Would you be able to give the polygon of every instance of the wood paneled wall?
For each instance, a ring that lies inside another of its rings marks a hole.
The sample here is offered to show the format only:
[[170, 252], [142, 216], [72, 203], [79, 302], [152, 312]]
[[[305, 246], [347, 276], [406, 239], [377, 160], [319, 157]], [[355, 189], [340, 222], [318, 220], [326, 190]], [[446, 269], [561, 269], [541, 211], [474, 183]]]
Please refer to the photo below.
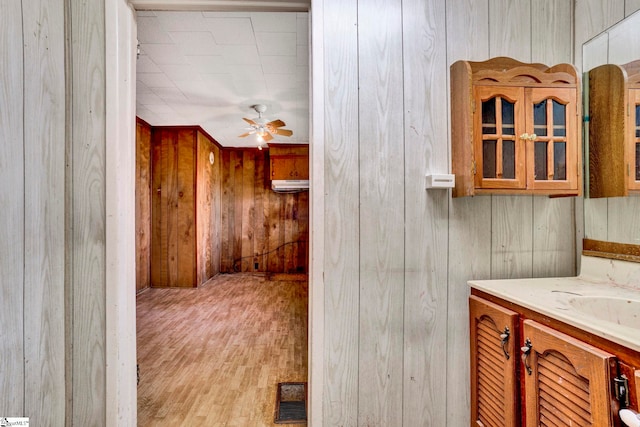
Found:
[[[324, 335], [323, 425], [450, 426], [468, 425], [467, 279], [526, 276], [569, 275], [575, 274], [575, 236], [581, 234], [581, 199], [550, 199], [539, 197], [484, 196], [451, 200], [447, 194], [423, 190], [423, 174], [448, 170], [448, 65], [459, 59], [480, 60], [499, 55], [549, 63], [571, 60], [581, 64], [581, 43], [639, 8], [638, 0], [479, 0], [394, 1], [318, 0], [323, 12], [324, 80], [324, 211], [314, 217], [324, 225], [324, 276], [323, 293]], [[0, 411], [3, 415], [27, 415], [33, 424], [70, 425], [106, 425], [105, 178], [105, 1], [9, 0], [0, 4], [0, 166], [2, 211], [0, 225], [1, 306], [0, 319], [4, 350], [0, 363]], [[239, 186], [245, 180], [245, 154], [236, 152], [221, 193], [222, 246], [228, 269], [240, 255], [254, 256], [262, 227], [250, 228], [261, 209], [245, 207], [241, 194], [252, 194], [257, 186]], [[262, 194], [262, 211], [277, 196], [281, 212], [294, 205], [284, 196]], [[248, 155], [246, 163], [260, 169], [260, 162]], [[241, 245], [252, 241], [251, 250]]]
[[136, 205], [135, 224], [136, 222], [136, 292], [151, 287], [151, 169], [151, 126], [144, 121], [138, 118], [136, 124], [136, 181], [135, 185]]
[[308, 257], [308, 233], [309, 203], [308, 192], [285, 194], [275, 193], [270, 189], [268, 151], [253, 149], [225, 149], [220, 152], [222, 167], [221, 176], [221, 186], [220, 271], [225, 273], [253, 271], [275, 273], [307, 273]]
[[[215, 161], [219, 154], [219, 149], [214, 141], [197, 126], [153, 127], [151, 131], [151, 154], [152, 185], [150, 221], [151, 225], [151, 260], [150, 267], [151, 287], [196, 287], [218, 273], [220, 255], [218, 240], [220, 225], [219, 220], [220, 167]], [[214, 163], [210, 162], [210, 153], [214, 155]]]
[[0, 334], [3, 352], [0, 362], [0, 413], [4, 416], [29, 416], [32, 424], [64, 425], [65, 419], [65, 172], [65, 28], [64, 1], [31, 1], [9, 0], [0, 4], [0, 178], [2, 182], [0, 189], [0, 288], [2, 292], [0, 303]]
[[582, 198], [551, 198], [536, 196], [482, 196], [452, 200], [447, 192], [424, 190], [424, 174], [450, 171], [449, 126], [449, 65], [459, 59], [482, 60], [497, 56], [509, 56], [524, 62], [572, 63], [575, 53], [574, 16], [583, 20], [575, 28], [603, 18], [601, 9], [610, 7], [611, 2], [556, 0], [489, 0], [475, 1], [457, 0], [384, 2], [323, 0], [324, 90], [324, 195], [324, 352], [323, 419], [325, 425], [399, 426], [403, 425], [454, 426], [469, 425], [468, 328], [468, 279], [561, 276], [576, 275], [576, 235], [580, 233]]

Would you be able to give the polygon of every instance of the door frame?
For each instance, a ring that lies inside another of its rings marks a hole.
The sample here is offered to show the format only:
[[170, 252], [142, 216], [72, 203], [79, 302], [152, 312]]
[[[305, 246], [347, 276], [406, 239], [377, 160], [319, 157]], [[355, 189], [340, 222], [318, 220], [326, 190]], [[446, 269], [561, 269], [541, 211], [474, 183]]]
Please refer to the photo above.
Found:
[[[129, 251], [122, 251], [123, 247], [134, 247], [134, 227], [125, 213], [135, 211], [135, 200], [125, 186], [136, 186], [130, 180], [134, 176], [135, 158], [135, 79], [123, 91], [122, 77], [118, 75], [119, 66], [125, 69], [131, 62], [131, 47], [121, 37], [133, 28], [137, 31], [132, 10], [128, 20], [122, 9], [123, 4], [129, 8], [153, 8], [167, 10], [215, 10], [249, 8], [258, 11], [257, 1], [247, 1], [228, 6], [229, 2], [213, 0], [107, 0], [105, 6], [106, 56], [107, 60], [106, 81], [106, 130], [125, 130], [114, 132], [118, 142], [111, 159], [106, 160], [106, 203], [121, 214], [107, 220], [107, 236], [117, 236], [106, 245], [107, 267], [107, 283], [116, 283], [106, 288], [106, 335], [113, 345], [107, 345], [107, 386], [106, 395], [108, 423], [137, 418], [137, 395], [136, 384], [130, 377], [136, 358], [135, 327], [132, 334], [122, 334], [123, 330], [135, 324], [135, 292], [130, 291], [135, 282], [135, 264]], [[310, 25], [310, 176], [310, 218], [308, 333], [308, 422], [310, 426], [323, 426], [324, 306], [324, 288], [323, 277], [324, 255], [324, 67], [323, 52], [323, 0], [312, 0], [308, 10]], [[263, 11], [289, 11], [306, 3], [278, 2], [269, 1]], [[130, 169], [123, 180], [122, 162]], [[135, 59], [132, 64], [135, 77]]]

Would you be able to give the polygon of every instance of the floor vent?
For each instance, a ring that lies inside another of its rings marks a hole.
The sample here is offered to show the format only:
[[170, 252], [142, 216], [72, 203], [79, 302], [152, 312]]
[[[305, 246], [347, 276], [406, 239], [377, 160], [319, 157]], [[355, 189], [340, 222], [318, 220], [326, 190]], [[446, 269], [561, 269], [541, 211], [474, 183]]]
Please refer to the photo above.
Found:
[[305, 382], [286, 382], [284, 383], [278, 383], [276, 398], [276, 405], [275, 418], [274, 422], [278, 424], [299, 424], [306, 423], [307, 419], [306, 400], [307, 395]]

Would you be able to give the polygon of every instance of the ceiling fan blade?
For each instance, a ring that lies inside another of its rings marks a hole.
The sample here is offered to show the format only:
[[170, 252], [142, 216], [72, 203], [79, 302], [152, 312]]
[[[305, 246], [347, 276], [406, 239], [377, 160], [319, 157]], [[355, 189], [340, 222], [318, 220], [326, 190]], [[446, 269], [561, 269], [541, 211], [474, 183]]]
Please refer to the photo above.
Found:
[[266, 132], [263, 136], [264, 141], [266, 141], [267, 142], [272, 140], [273, 138], [273, 137], [270, 133]]
[[276, 129], [272, 132], [278, 135], [285, 136], [292, 136], [293, 132], [291, 130], [285, 129]]
[[251, 119], [245, 118], [243, 118], [243, 120], [250, 124], [252, 126], [257, 126], [256, 122]]
[[240, 135], [237, 136], [239, 137], [246, 137], [256, 132], [252, 131], [252, 132], [248, 132]]
[[278, 119], [270, 122], [265, 125], [275, 129], [276, 128], [281, 127], [287, 125], [282, 120]]

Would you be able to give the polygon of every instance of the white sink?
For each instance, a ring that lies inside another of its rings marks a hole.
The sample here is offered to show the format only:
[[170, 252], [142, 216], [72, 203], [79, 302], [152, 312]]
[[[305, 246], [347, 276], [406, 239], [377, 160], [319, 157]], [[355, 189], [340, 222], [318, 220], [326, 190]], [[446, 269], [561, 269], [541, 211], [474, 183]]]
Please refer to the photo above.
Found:
[[587, 296], [577, 296], [569, 299], [568, 302], [571, 307], [584, 314], [600, 320], [636, 329], [640, 329], [640, 300], [608, 296], [598, 296], [591, 295]]

